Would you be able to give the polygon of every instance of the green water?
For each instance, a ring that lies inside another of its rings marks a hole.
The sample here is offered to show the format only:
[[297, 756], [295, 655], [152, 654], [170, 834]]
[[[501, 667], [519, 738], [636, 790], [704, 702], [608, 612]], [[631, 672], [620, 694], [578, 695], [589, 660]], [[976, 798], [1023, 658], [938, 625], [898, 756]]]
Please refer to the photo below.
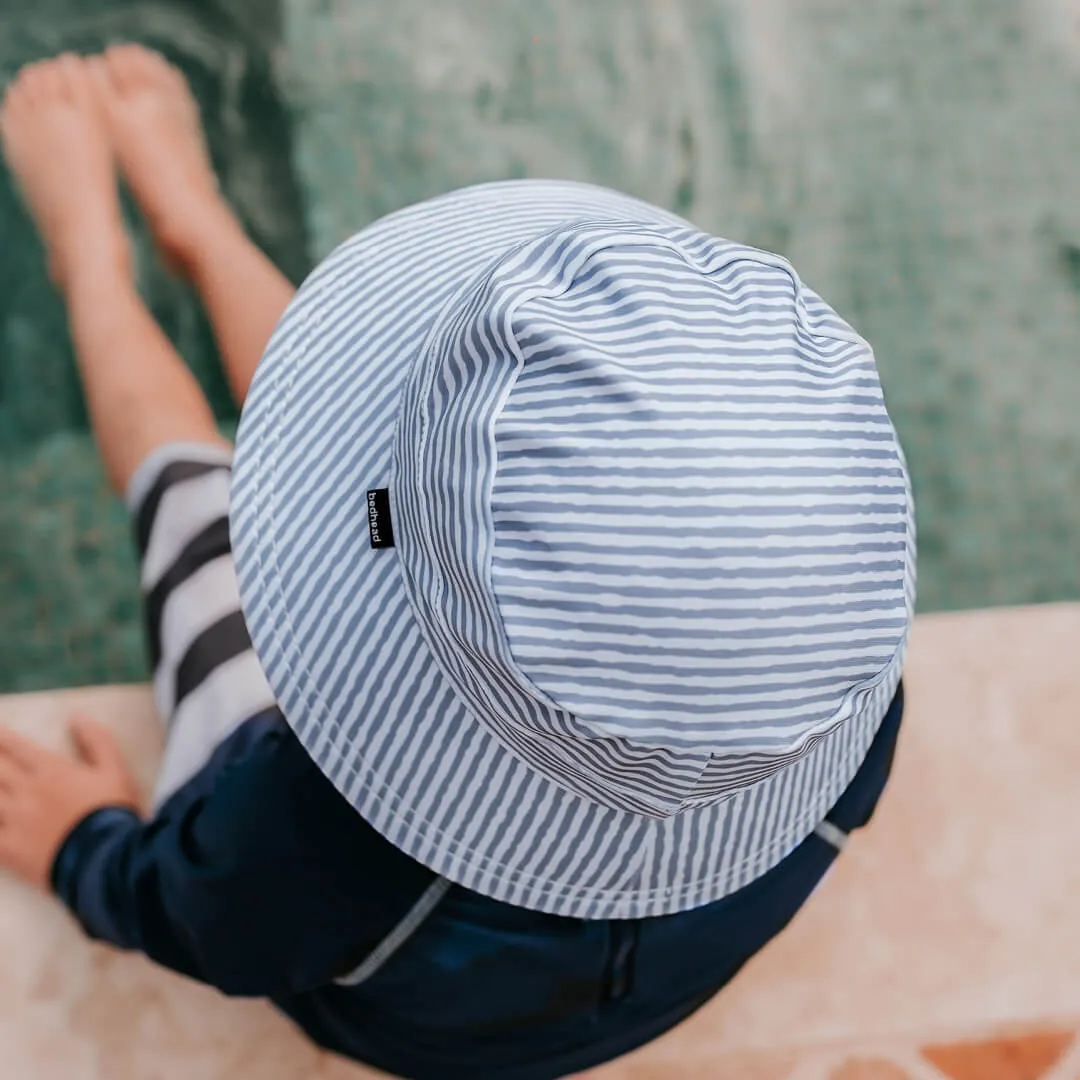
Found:
[[[66, 48], [94, 49], [112, 40], [139, 39], [161, 48], [187, 71], [202, 104], [223, 186], [254, 234], [294, 278], [356, 228], [391, 209], [462, 184], [515, 176], [560, 176], [608, 183], [678, 210], [710, 231], [779, 251], [875, 345], [889, 402], [913, 469], [920, 523], [920, 605], [923, 610], [1080, 598], [1080, 125], [1080, 38], [1076, 0], [958, 0], [875, 5], [843, 0], [249, 0], [160, 3], [77, 0], [25, 4], [0, 0], [0, 81], [25, 61]], [[91, 449], [61, 309], [48, 285], [32, 229], [0, 179], [0, 690], [144, 677], [134, 568], [122, 510], [107, 493]], [[227, 423], [234, 417], [195, 298], [159, 268], [132, 212], [143, 292]]]

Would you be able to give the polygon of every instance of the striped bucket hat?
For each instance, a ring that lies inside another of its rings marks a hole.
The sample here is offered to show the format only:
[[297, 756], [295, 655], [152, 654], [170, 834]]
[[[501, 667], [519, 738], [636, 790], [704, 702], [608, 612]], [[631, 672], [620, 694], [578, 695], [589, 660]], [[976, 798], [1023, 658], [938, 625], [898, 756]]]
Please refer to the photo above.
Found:
[[914, 600], [914, 531], [908, 478], [868, 344], [799, 279], [784, 258], [706, 235], [669, 213], [609, 190], [571, 183], [520, 181], [468, 188], [385, 217], [341, 245], [308, 277], [279, 324], [258, 369], [239, 427], [230, 520], [245, 617], [260, 661], [288, 721], [313, 759], [357, 811], [394, 845], [449, 880], [503, 901], [554, 914], [593, 919], [665, 915], [716, 900], [763, 874], [809, 835], [853, 777], [897, 688]]

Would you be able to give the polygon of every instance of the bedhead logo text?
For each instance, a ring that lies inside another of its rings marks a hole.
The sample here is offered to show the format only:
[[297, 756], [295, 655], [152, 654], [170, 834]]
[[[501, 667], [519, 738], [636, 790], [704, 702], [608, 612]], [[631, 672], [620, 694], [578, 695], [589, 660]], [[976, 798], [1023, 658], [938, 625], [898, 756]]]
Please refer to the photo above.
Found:
[[393, 529], [390, 516], [389, 493], [388, 489], [375, 489], [367, 491], [368, 518], [371, 547], [375, 549], [394, 547]]

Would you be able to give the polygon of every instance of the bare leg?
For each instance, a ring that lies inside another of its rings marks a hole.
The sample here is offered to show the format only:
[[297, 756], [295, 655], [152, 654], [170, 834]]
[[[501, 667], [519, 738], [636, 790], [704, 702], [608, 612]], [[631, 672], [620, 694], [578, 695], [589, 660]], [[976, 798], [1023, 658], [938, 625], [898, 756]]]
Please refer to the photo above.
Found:
[[256, 367], [273, 330], [296, 289], [246, 235], [218, 189], [202, 133], [197, 105], [181, 73], [156, 53], [134, 43], [110, 48], [105, 54], [88, 60], [110, 120], [112, 140], [122, 171], [168, 260], [191, 278], [210, 317], [235, 400], [242, 405]]
[[96, 100], [86, 64], [71, 54], [25, 67], [7, 89], [0, 112], [0, 132], [4, 153], [47, 250], [51, 276], [64, 297], [93, 428], [111, 483], [122, 493], [136, 468], [151, 451], [171, 441], [192, 441], [223, 444], [210, 409], [194, 378], [138, 296], [132, 278], [129, 246], [122, 224], [106, 124]]

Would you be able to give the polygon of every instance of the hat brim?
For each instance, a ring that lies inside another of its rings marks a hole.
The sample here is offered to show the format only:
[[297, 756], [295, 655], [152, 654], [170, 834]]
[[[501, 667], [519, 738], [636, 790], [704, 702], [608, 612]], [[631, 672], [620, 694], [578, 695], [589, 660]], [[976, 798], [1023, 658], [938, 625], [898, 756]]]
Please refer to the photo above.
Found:
[[715, 804], [661, 820], [613, 810], [576, 796], [519, 761], [458, 699], [427, 646], [405, 595], [396, 548], [372, 549], [368, 529], [367, 491], [394, 488], [392, 451], [401, 387], [439, 311], [501, 255], [530, 238], [569, 221], [615, 219], [664, 224], [680, 220], [636, 200], [584, 184], [521, 180], [470, 188], [400, 211], [368, 227], [336, 249], [304, 283], [280, 322], [255, 375], [238, 431], [230, 518], [243, 608], [257, 654], [287, 720], [322, 771], [363, 817], [396, 847], [455, 883], [505, 902], [559, 915], [595, 919], [657, 916], [691, 908], [725, 896], [769, 870], [810, 833], [856, 773], [897, 686], [900, 664], [879, 684], [866, 708], [784, 772]]

